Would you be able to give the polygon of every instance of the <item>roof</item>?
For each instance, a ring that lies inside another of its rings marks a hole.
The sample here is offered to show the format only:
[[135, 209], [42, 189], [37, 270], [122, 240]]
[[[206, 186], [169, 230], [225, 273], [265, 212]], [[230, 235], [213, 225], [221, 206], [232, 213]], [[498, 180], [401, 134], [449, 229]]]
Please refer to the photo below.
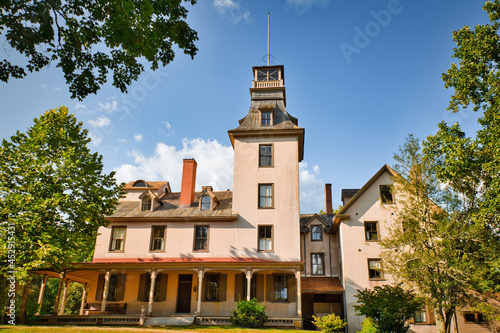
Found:
[[302, 278], [301, 283], [301, 289], [303, 293], [334, 293], [343, 292], [344, 290], [341, 283], [337, 277], [305, 277], [307, 278]]
[[332, 223], [333, 218], [336, 214], [300, 214], [300, 222], [301, 232], [305, 232], [309, 230], [307, 230], [307, 226], [314, 218], [318, 218], [328, 227], [330, 227]]
[[161, 200], [163, 204], [152, 211], [141, 211], [141, 205], [140, 201], [120, 201], [117, 208], [113, 214], [106, 217], [108, 220], [133, 219], [168, 219], [193, 220], [197, 218], [220, 218], [224, 219], [235, 220], [238, 215], [232, 213], [232, 191], [216, 191], [212, 193], [217, 197], [219, 204], [212, 210], [199, 210], [199, 194], [203, 192], [195, 192], [194, 202], [190, 206], [186, 207], [180, 205], [180, 192], [168, 193], [162, 196]]
[[168, 185], [170, 183], [167, 181], [150, 181], [138, 180], [134, 180], [136, 181], [131, 181], [125, 184], [124, 189], [141, 189], [146, 187], [134, 187], [133, 185], [138, 182], [141, 181], [147, 184], [147, 188], [152, 189], [158, 189], [164, 185]]
[[360, 190], [358, 189], [342, 189], [341, 192], [341, 200], [344, 201], [344, 197], [352, 197]]

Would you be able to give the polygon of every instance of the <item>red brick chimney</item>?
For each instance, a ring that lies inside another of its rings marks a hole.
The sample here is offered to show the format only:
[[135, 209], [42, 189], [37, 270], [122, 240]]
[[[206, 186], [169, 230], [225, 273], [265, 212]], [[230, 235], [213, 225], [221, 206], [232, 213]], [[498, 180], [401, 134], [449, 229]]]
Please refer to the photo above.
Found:
[[324, 188], [325, 194], [325, 210], [326, 214], [333, 214], [332, 203], [332, 185], [330, 184], [325, 184], [325, 190]]
[[183, 169], [181, 190], [180, 199], [180, 206], [190, 206], [194, 200], [195, 188], [196, 178], [196, 174], [197, 162], [193, 159], [183, 159]]

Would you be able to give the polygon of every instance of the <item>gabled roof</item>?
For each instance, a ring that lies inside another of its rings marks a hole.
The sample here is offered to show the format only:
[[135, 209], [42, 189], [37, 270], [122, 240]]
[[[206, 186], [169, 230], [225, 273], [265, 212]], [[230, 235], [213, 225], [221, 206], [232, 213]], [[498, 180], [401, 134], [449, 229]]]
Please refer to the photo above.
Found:
[[147, 190], [142, 193], [138, 198], [142, 200], [144, 197], [148, 196], [152, 199], [157, 202], [161, 205], [163, 205], [163, 203], [157, 196], [157, 195], [148, 188]]
[[339, 225], [341, 220], [344, 219], [349, 218], [349, 215], [345, 213], [348, 209], [351, 206], [358, 200], [375, 181], [385, 172], [389, 172], [393, 176], [397, 176], [397, 173], [392, 168], [385, 164], [364, 186], [356, 192], [356, 193], [350, 200], [347, 204], [342, 207], [335, 217], [331, 226], [331, 230], [336, 230]]
[[333, 218], [336, 214], [301, 214], [300, 217], [300, 224], [301, 232], [305, 232], [309, 231], [307, 227], [310, 223], [316, 219], [318, 219], [326, 226], [324, 227], [330, 228]]
[[352, 197], [361, 189], [342, 189], [341, 192], [341, 201], [344, 201], [344, 198], [347, 197]]
[[197, 195], [198, 199], [201, 199], [203, 196], [208, 195], [217, 205], [219, 202], [219, 201], [213, 190], [211, 186], [205, 186], [200, 194]]

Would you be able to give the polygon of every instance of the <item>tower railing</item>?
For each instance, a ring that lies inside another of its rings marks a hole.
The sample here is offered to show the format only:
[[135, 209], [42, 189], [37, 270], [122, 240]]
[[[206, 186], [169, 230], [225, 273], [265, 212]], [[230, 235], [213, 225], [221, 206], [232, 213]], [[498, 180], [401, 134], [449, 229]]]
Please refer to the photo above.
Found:
[[268, 88], [279, 87], [283, 87], [283, 80], [273, 81], [257, 81], [253, 80], [252, 83], [252, 88]]

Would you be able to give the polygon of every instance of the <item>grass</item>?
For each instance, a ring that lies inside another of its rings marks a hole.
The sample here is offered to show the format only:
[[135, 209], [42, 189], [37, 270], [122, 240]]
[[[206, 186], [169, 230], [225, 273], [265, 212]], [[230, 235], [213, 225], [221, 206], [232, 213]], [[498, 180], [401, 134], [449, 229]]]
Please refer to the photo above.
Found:
[[22, 326], [18, 325], [14, 326], [10, 325], [0, 325], [0, 332], [13, 333], [29, 333], [33, 332], [46, 333], [74, 333], [81, 332], [90, 333], [94, 332], [99, 333], [136, 332], [142, 333], [151, 332], [157, 332], [161, 333], [172, 332], [178, 333], [185, 332], [216, 333], [238, 332], [243, 333], [281, 333], [285, 332], [304, 333], [310, 333], [311, 331], [298, 330], [292, 329], [268, 329], [266, 328], [260, 329], [238, 328], [230, 326], [166, 326], [144, 327], [126, 327], [122, 326], [118, 327], [74, 326]]

